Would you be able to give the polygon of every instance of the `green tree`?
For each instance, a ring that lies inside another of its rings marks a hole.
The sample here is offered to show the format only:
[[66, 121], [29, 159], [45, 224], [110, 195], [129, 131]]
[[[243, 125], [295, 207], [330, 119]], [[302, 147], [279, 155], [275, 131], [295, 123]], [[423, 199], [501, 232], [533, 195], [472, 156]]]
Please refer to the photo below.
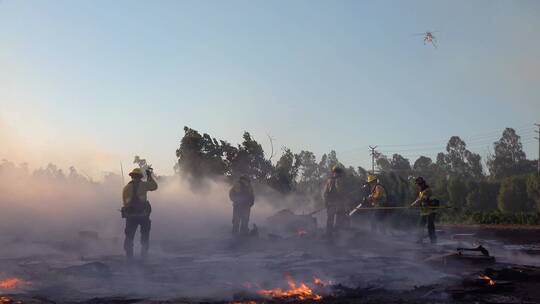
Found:
[[251, 136], [249, 132], [245, 132], [243, 136], [243, 143], [235, 150], [227, 151], [227, 160], [230, 165], [229, 171], [232, 176], [246, 175], [252, 179], [264, 183], [270, 178], [273, 170], [273, 167], [270, 161], [265, 158], [264, 151], [261, 145], [255, 140]]
[[299, 166], [299, 179], [297, 189], [301, 192], [305, 194], [319, 194], [320, 190], [322, 186], [322, 179], [317, 162], [316, 157], [312, 152], [308, 151], [302, 151], [298, 154]]
[[477, 154], [473, 153], [466, 148], [466, 144], [462, 139], [457, 136], [452, 136], [449, 141], [446, 147], [446, 154], [440, 152], [437, 156], [437, 164], [442, 171], [450, 175], [464, 177], [482, 178], [483, 174], [481, 162], [481, 157]]
[[400, 177], [405, 177], [405, 178], [411, 174], [412, 169], [409, 160], [403, 157], [402, 155], [398, 154], [393, 154], [391, 162], [391, 170], [396, 172]]
[[463, 179], [458, 177], [453, 177], [448, 181], [447, 188], [449, 200], [451, 205], [458, 208], [463, 208], [466, 204], [466, 200], [468, 193], [468, 189], [467, 185]]
[[375, 152], [375, 161], [376, 165], [379, 170], [380, 171], [387, 172], [392, 170], [392, 163], [390, 159], [385, 155], [376, 151]]
[[300, 159], [298, 155], [294, 155], [289, 148], [284, 148], [283, 153], [279, 160], [277, 161], [274, 172], [272, 177], [271, 184], [275, 189], [283, 193], [289, 193], [295, 189], [296, 182], [296, 178], [298, 174], [298, 170], [300, 165]]
[[497, 196], [499, 191], [500, 184], [483, 181], [475, 182], [468, 188], [472, 189], [466, 198], [467, 206], [469, 210], [480, 212], [489, 212], [497, 210]]
[[537, 211], [540, 212], [540, 173], [533, 173], [528, 175], [526, 185], [527, 183], [527, 194], [530, 201], [534, 202]]
[[493, 144], [494, 148], [494, 154], [488, 157], [487, 166], [489, 170], [491, 177], [498, 179], [518, 174], [527, 173], [529, 167], [526, 160], [526, 156], [522, 148], [521, 137], [517, 135], [514, 129], [510, 128], [506, 128], [503, 133], [500, 139]]
[[445, 177], [441, 176], [437, 176], [433, 181], [430, 182], [428, 179], [428, 183], [432, 184], [433, 192], [436, 198], [440, 200], [445, 202], [450, 200], [449, 195], [448, 188], [449, 180]]
[[182, 174], [189, 176], [193, 180], [199, 180], [204, 176], [223, 175], [226, 170], [226, 165], [222, 158], [223, 154], [223, 150], [217, 140], [212, 138], [207, 134], [201, 135], [198, 131], [184, 126], [184, 136], [182, 137], [180, 147], [175, 151], [178, 158], [178, 166], [176, 166], [176, 170]]
[[531, 211], [532, 207], [528, 199], [527, 192], [527, 188], [526, 183], [524, 178], [515, 176], [503, 178], [501, 185], [497, 200], [498, 200], [498, 206], [499, 210], [506, 213], [510, 213], [527, 212]]

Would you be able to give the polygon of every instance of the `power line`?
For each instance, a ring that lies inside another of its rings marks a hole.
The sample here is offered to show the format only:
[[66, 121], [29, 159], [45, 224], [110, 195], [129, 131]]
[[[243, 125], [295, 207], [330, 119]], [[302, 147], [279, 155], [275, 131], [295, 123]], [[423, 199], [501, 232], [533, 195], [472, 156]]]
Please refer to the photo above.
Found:
[[[438, 149], [442, 146], [446, 146], [449, 140], [437, 140], [435, 141], [431, 141], [418, 143], [406, 144], [396, 144], [378, 145], [378, 147], [386, 148], [391, 147], [412, 147], [412, 149], [396, 150], [396, 152], [401, 151], [424, 150], [431, 148], [434, 149]], [[480, 144], [494, 142], [500, 139], [500, 136], [495, 134], [501, 134], [501, 131], [492, 131], [492, 132], [473, 135], [465, 137], [460, 137], [468, 146], [472, 146], [477, 143]], [[532, 134], [534, 132], [534, 128], [531, 127], [527, 128], [523, 128], [518, 129], [514, 129], [518, 135], [522, 138]], [[338, 153], [343, 154], [355, 152], [359, 152], [365, 148], [354, 148], [352, 149], [338, 151]], [[485, 136], [489, 134], [494, 134], [489, 136]]]

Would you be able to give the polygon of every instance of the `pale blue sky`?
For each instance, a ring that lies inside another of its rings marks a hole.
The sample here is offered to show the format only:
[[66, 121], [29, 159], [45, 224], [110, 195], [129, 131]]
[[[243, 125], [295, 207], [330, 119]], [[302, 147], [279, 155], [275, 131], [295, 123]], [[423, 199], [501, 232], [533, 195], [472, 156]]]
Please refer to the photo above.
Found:
[[[130, 161], [132, 155], [140, 154], [165, 173], [172, 172], [174, 153], [186, 125], [234, 143], [240, 142], [243, 130], [249, 131], [268, 148], [266, 133], [274, 136], [276, 146], [286, 146], [296, 151], [307, 149], [319, 155], [334, 148], [345, 164], [369, 166], [368, 145], [398, 145], [381, 147], [386, 153], [399, 152], [413, 160], [420, 154], [431, 156], [442, 150], [450, 135], [461, 135], [484, 159], [489, 147], [507, 125], [515, 127], [522, 136], [529, 158], [538, 158], [532, 124], [540, 121], [540, 1], [165, 1], [25, 1], [1, 0], [0, 8], [0, 119], [39, 153], [58, 154], [80, 167], [93, 163], [90, 156], [75, 160], [71, 154], [101, 151], [108, 164]], [[423, 46], [422, 37], [412, 34], [436, 29], [439, 49]], [[0, 157], [15, 158], [12, 148]], [[34, 136], [41, 138], [36, 148], [30, 144]], [[86, 152], [77, 150], [80, 145], [92, 146]], [[62, 147], [63, 154], [47, 146]]]

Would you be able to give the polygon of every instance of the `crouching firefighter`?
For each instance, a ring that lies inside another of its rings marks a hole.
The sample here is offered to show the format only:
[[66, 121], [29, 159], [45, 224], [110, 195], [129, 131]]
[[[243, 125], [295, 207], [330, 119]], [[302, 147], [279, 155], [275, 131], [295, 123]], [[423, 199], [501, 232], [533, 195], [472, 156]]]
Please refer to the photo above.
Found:
[[411, 205], [412, 207], [419, 206], [421, 210], [421, 216], [419, 225], [419, 229], [418, 242], [423, 243], [424, 231], [426, 224], [430, 240], [433, 245], [437, 241], [435, 229], [436, 208], [439, 207], [439, 201], [432, 198], [432, 193], [431, 189], [426, 182], [422, 177], [418, 177], [415, 181], [416, 186], [419, 192], [418, 197]]
[[232, 233], [235, 235], [239, 234], [244, 235], [248, 235], [249, 231], [249, 221], [251, 208], [254, 204], [254, 200], [255, 200], [252, 186], [250, 181], [247, 176], [241, 176], [237, 182], [232, 187], [229, 192], [229, 197], [233, 204], [233, 212], [232, 225], [233, 223]]
[[[368, 195], [367, 200], [371, 207], [387, 207], [387, 194], [385, 189], [379, 182], [376, 176], [372, 175], [368, 175], [367, 180], [370, 192], [369, 197]], [[388, 210], [375, 210], [371, 222], [371, 232], [379, 232], [386, 233], [386, 225], [385, 221], [388, 214]]]
[[327, 213], [327, 217], [326, 232], [328, 237], [332, 237], [334, 231], [340, 228], [345, 228], [349, 226], [349, 219], [344, 190], [344, 180], [343, 182], [344, 169], [337, 165], [332, 168], [332, 175], [327, 181], [325, 187], [323, 197]]
[[151, 223], [150, 216], [151, 210], [151, 206], [147, 198], [147, 192], [156, 190], [158, 186], [152, 175], [152, 169], [146, 170], [147, 179], [143, 182], [143, 171], [139, 168], [135, 168], [129, 174], [132, 179], [123, 189], [123, 198], [122, 217], [126, 219], [124, 247], [127, 259], [133, 258], [133, 247], [134, 237], [137, 229], [140, 225], [141, 243], [141, 257], [146, 258], [148, 254]]

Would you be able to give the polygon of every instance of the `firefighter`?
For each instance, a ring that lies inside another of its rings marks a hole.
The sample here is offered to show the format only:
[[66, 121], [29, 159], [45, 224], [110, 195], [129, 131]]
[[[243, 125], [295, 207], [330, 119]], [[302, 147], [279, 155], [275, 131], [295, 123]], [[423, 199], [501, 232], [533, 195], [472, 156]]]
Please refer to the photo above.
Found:
[[344, 171], [342, 167], [337, 165], [332, 168], [332, 174], [326, 183], [323, 196], [327, 213], [327, 221], [326, 230], [327, 236], [331, 237], [333, 233], [336, 229], [346, 227], [348, 226], [349, 218], [347, 212], [346, 199], [344, 191], [344, 183], [343, 179]]
[[428, 232], [431, 243], [433, 244], [437, 241], [435, 229], [435, 225], [436, 211], [433, 207], [437, 207], [438, 201], [432, 198], [432, 193], [431, 189], [427, 184], [423, 177], [417, 177], [415, 181], [416, 186], [419, 192], [418, 197], [411, 205], [412, 207], [419, 206], [421, 210], [421, 217], [419, 227], [419, 237], [418, 242], [422, 244], [424, 233], [424, 227], [427, 225]]
[[[379, 182], [375, 175], [368, 175], [367, 182], [369, 187], [370, 193], [367, 198], [367, 201], [371, 207], [385, 207], [387, 203], [387, 196], [386, 191], [383, 186]], [[374, 232], [379, 231], [385, 234], [386, 228], [384, 221], [388, 213], [384, 210], [375, 210], [371, 222], [371, 230]]]
[[127, 259], [133, 258], [133, 243], [136, 230], [140, 225], [141, 243], [141, 257], [146, 258], [148, 254], [151, 224], [150, 216], [151, 210], [151, 206], [147, 198], [147, 192], [157, 190], [158, 186], [152, 175], [152, 169], [146, 169], [146, 181], [143, 181], [143, 171], [139, 168], [135, 168], [128, 175], [133, 179], [124, 187], [122, 195], [123, 197], [122, 217], [126, 219], [124, 248]]
[[235, 235], [240, 234], [245, 236], [249, 234], [249, 221], [251, 208], [254, 204], [254, 200], [255, 200], [252, 186], [250, 180], [247, 176], [241, 176], [238, 180], [229, 191], [229, 197], [233, 204], [233, 212], [232, 225], [233, 223], [232, 233]]

